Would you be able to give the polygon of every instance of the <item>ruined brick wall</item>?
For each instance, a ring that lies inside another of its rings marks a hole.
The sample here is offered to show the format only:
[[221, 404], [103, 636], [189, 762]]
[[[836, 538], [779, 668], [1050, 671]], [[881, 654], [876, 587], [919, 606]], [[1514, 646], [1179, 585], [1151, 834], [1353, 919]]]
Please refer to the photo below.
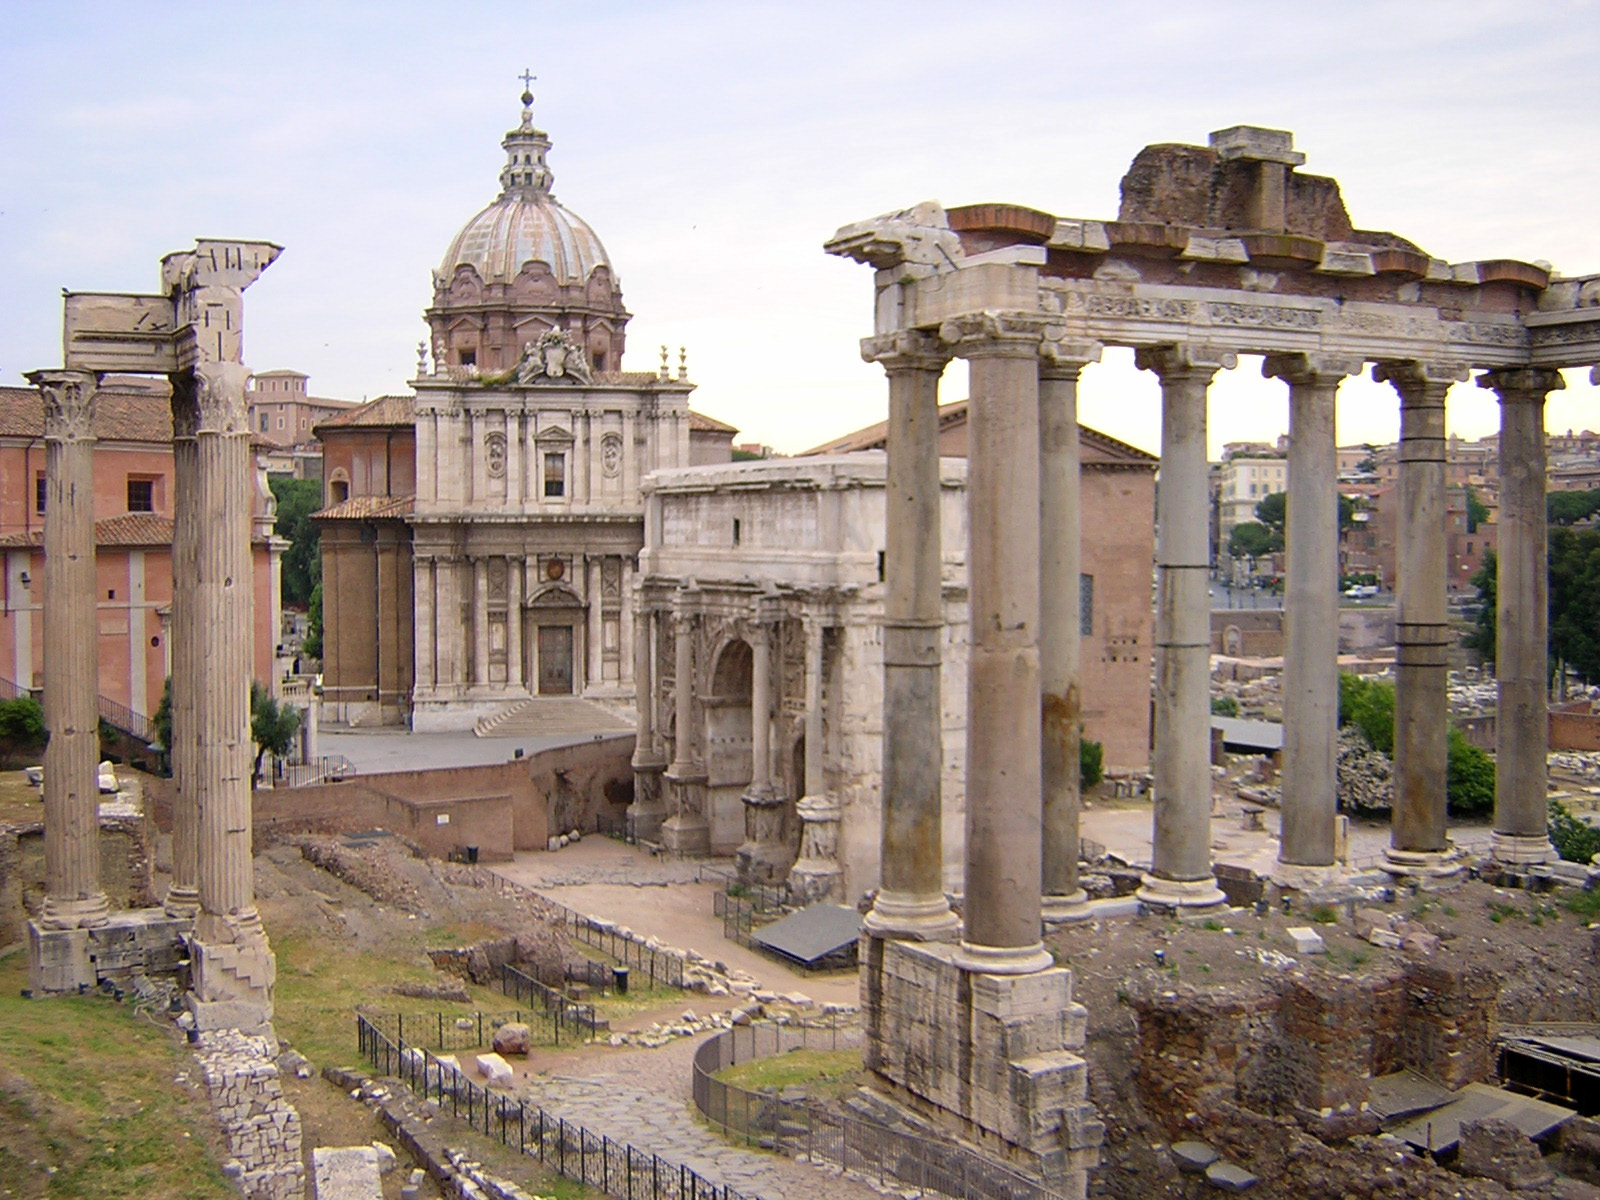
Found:
[[1146, 979], [1129, 989], [1137, 1024], [1137, 1076], [1141, 1099], [1153, 1117], [1175, 1130], [1190, 1112], [1225, 1103], [1272, 1116], [1360, 1113], [1374, 1077], [1409, 1066], [1453, 1089], [1492, 1076], [1498, 982], [1490, 972], [1411, 962], [1358, 978], [1294, 971], [1247, 989], [1200, 990], [1191, 986], [1163, 987], [1159, 979]]
[[[0, 945], [23, 939], [25, 922], [41, 905], [44, 893], [44, 841], [42, 821], [19, 823], [0, 823]], [[112, 909], [142, 908], [155, 903], [150, 874], [150, 831], [143, 817], [104, 817], [100, 824], [101, 881]]]

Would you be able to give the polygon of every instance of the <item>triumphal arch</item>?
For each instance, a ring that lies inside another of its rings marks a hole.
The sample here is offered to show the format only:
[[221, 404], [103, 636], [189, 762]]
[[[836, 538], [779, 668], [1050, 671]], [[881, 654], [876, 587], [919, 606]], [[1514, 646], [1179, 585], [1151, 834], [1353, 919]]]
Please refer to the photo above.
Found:
[[[1508, 260], [1447, 264], [1400, 236], [1354, 228], [1334, 180], [1304, 173], [1289, 132], [1239, 126], [1212, 134], [1208, 146], [1154, 145], [1139, 152], [1125, 178], [1116, 219], [1080, 221], [1003, 203], [945, 209], [932, 202], [840, 229], [825, 248], [875, 268], [875, 325], [861, 352], [886, 368], [890, 406], [881, 889], [866, 922], [862, 997], [869, 1021], [868, 1066], [889, 1091], [1020, 1159], [1080, 1196], [1100, 1133], [1084, 1093], [1083, 1013], [1041, 943], [1041, 917], [1082, 911], [1077, 867], [1078, 539], [1076, 412], [1079, 373], [1109, 345], [1128, 347], [1160, 381], [1162, 436], [1158, 509], [1153, 861], [1140, 896], [1172, 909], [1220, 904], [1209, 852], [1207, 390], [1216, 374], [1252, 354], [1289, 390], [1290, 430], [1281, 881], [1303, 887], [1336, 872], [1337, 570], [1334, 416], [1339, 381], [1368, 369], [1396, 390], [1401, 416], [1396, 795], [1387, 869], [1402, 875], [1448, 874], [1461, 868], [1445, 829], [1447, 661], [1445, 391], [1472, 375], [1500, 399], [1502, 492], [1498, 610], [1499, 708], [1494, 856], [1529, 863], [1552, 856], [1546, 833], [1544, 402], [1567, 368], [1600, 363], [1600, 276], [1562, 279], [1543, 266]], [[939, 877], [939, 577], [936, 381], [954, 357], [970, 364], [969, 535], [970, 607], [965, 908], [959, 923], [946, 904]]]

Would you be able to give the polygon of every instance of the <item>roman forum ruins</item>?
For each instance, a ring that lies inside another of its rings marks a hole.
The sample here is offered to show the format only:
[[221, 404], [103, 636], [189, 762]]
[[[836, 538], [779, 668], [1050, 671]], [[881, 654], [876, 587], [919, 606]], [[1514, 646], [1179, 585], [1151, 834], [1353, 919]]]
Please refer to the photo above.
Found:
[[[161, 295], [67, 294], [64, 368], [29, 375], [45, 397], [47, 447], [45, 533], [50, 604], [45, 613], [45, 696], [48, 743], [44, 774], [46, 895], [40, 916], [29, 923], [30, 981], [38, 995], [95, 985], [97, 966], [171, 968], [171, 946], [186, 931], [192, 981], [187, 1003], [197, 1028], [259, 1029], [272, 1019], [275, 960], [255, 909], [252, 874], [250, 684], [252, 598], [250, 549], [253, 479], [242, 345], [243, 292], [276, 259], [280, 248], [266, 242], [199, 240], [194, 249], [163, 258]], [[90, 420], [99, 376], [113, 372], [161, 374], [171, 379], [175, 467], [173, 742], [171, 753], [177, 790], [171, 887], [162, 909], [109, 913], [99, 881], [97, 768], [98, 748], [94, 645], [95, 612]]]
[[[1544, 398], [1563, 385], [1559, 369], [1600, 363], [1600, 278], [1556, 279], [1546, 267], [1505, 260], [1448, 265], [1396, 235], [1353, 228], [1334, 180], [1300, 173], [1290, 133], [1238, 126], [1212, 134], [1209, 146], [1157, 145], [1142, 150], [1125, 177], [1116, 220], [1072, 220], [1004, 203], [945, 210], [933, 202], [840, 229], [825, 248], [875, 268], [874, 329], [861, 348], [887, 372], [890, 404], [881, 887], [864, 927], [862, 1003], [868, 1019], [867, 1065], [893, 1093], [1081, 1190], [1099, 1135], [1082, 1090], [1082, 1014], [1041, 943], [1042, 904], [1072, 909], [1078, 844], [1075, 762], [1067, 757], [1077, 713], [1076, 446], [1062, 432], [1075, 429], [1078, 375], [1108, 345], [1130, 347], [1161, 383], [1162, 437], [1158, 509], [1153, 858], [1140, 898], [1171, 909], [1221, 904], [1210, 857], [1206, 435], [1207, 387], [1242, 355], [1264, 355], [1264, 373], [1288, 385], [1290, 424], [1285, 740], [1279, 882], [1304, 888], [1336, 876], [1337, 587], [1334, 414], [1337, 385], [1369, 364], [1398, 393], [1402, 419], [1396, 797], [1386, 869], [1401, 876], [1450, 875], [1462, 866], [1446, 835], [1445, 391], [1472, 371], [1501, 401], [1501, 502], [1495, 858], [1525, 864], [1553, 856], [1546, 832]], [[964, 913], [957, 923], [939, 883], [939, 604], [935, 385], [953, 357], [970, 363], [967, 829]]]

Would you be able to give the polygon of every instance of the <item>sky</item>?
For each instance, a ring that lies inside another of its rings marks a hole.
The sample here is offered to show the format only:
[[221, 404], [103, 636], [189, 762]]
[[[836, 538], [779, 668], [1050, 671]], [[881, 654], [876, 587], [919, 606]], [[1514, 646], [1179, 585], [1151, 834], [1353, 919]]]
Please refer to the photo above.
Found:
[[[1074, 218], [1114, 219], [1121, 176], [1140, 147], [1165, 141], [1205, 145], [1209, 132], [1241, 123], [1292, 130], [1308, 172], [1335, 177], [1357, 227], [1398, 232], [1438, 258], [1544, 260], [1568, 276], [1600, 272], [1600, 86], [1600, 0], [1341, 0], [1050, 2], [727, 0], [214, 3], [0, 0], [0, 384], [60, 363], [60, 290], [155, 292], [160, 257], [204, 237], [266, 238], [286, 249], [246, 295], [246, 363], [308, 373], [312, 394], [358, 400], [404, 389], [413, 374], [433, 272], [456, 230], [497, 195], [502, 136], [520, 119], [521, 72], [534, 72], [535, 123], [551, 135], [555, 196], [600, 234], [632, 311], [624, 368], [654, 370], [661, 344], [686, 347], [695, 408], [740, 427], [739, 440], [799, 451], [885, 417], [883, 371], [859, 360], [858, 341], [871, 331], [871, 270], [821, 252], [836, 227], [933, 198], [949, 206], [1003, 200]], [[1159, 450], [1158, 384], [1113, 348], [1080, 384], [1081, 420], [1150, 451]], [[1228, 440], [1270, 440], [1287, 427], [1287, 390], [1247, 358], [1213, 384], [1209, 431], [1213, 457]], [[1341, 444], [1397, 438], [1397, 401], [1389, 387], [1349, 380], [1340, 391]], [[1546, 407], [1549, 429], [1600, 428], [1600, 393], [1576, 370]], [[1493, 394], [1466, 383], [1450, 392], [1450, 431], [1475, 438], [1498, 427]], [[965, 396], [964, 367], [948, 370], [940, 398]]]

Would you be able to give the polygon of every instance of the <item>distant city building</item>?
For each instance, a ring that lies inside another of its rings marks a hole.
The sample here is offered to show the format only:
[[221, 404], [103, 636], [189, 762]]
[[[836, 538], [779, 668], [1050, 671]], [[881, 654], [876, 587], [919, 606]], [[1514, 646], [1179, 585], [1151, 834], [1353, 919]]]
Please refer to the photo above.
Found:
[[290, 370], [273, 370], [254, 374], [249, 382], [247, 393], [252, 433], [261, 440], [282, 448], [310, 445], [314, 440], [313, 431], [318, 424], [356, 406], [356, 402], [307, 395], [308, 375]]

